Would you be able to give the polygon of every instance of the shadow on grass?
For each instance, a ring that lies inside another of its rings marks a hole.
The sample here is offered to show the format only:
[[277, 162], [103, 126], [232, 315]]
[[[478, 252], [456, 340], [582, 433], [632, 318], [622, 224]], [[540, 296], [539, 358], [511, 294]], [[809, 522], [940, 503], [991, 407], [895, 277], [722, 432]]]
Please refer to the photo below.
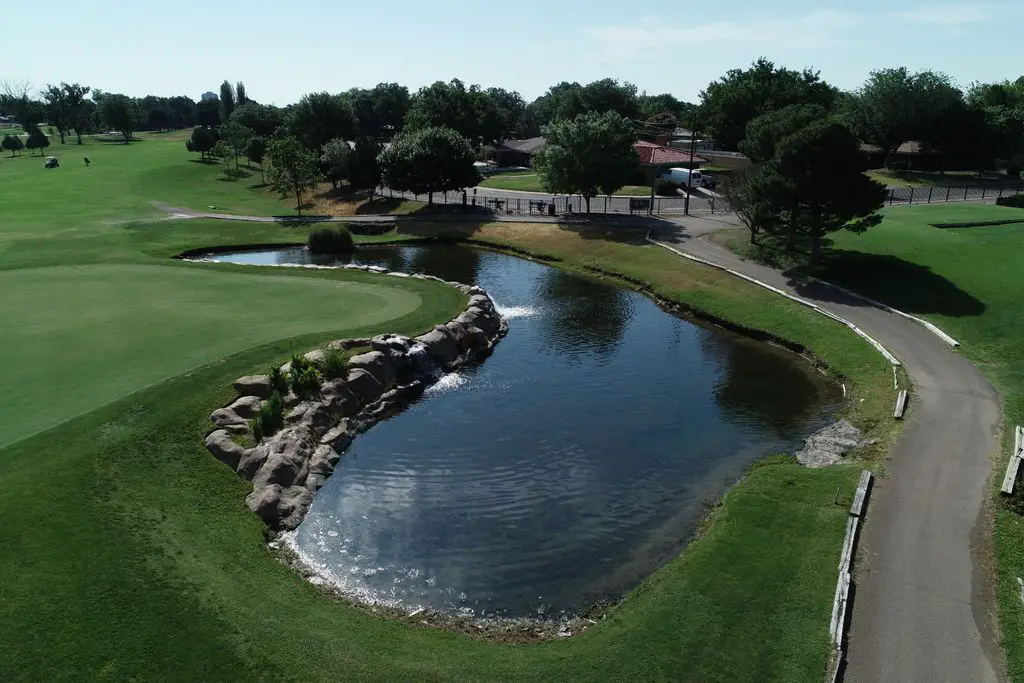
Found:
[[[944, 277], [927, 267], [909, 262], [894, 256], [842, 250], [830, 252], [824, 265], [812, 271], [814, 276], [844, 287], [905, 312], [915, 314], [936, 314], [954, 317], [978, 316], [986, 312], [985, 304]], [[802, 281], [798, 272], [790, 271], [786, 273], [794, 278], [790, 283], [799, 293], [808, 291], [813, 285]], [[828, 298], [827, 294], [818, 288], [814, 288], [814, 298]], [[839, 292], [833, 290], [834, 298], [849, 303]]]
[[251, 178], [252, 173], [243, 169], [228, 169], [223, 176], [217, 178], [218, 181], [225, 182], [236, 182], [241, 179]]
[[206, 165], [219, 165], [219, 161], [212, 159], [193, 159], [195, 158], [187, 160], [191, 163]]

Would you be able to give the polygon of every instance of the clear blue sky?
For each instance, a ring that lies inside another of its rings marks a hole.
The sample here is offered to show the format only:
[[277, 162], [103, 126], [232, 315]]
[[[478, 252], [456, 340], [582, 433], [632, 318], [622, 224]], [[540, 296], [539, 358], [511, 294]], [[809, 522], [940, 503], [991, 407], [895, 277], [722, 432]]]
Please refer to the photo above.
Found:
[[669, 92], [691, 102], [709, 81], [762, 55], [789, 67], [813, 67], [837, 87], [855, 88], [873, 68], [902, 65], [946, 71], [963, 87], [975, 80], [1015, 79], [1024, 73], [1024, 42], [1018, 37], [1024, 13], [1021, 0], [980, 3], [932, 3], [913, 0], [865, 0], [829, 4], [807, 0], [752, 0], [633, 3], [607, 0], [519, 0], [512, 2], [455, 0], [366, 2], [319, 0], [285, 3], [262, 0], [107, 1], [84, 8], [67, 0], [45, 4], [7, 3], [2, 14], [4, 30], [0, 43], [0, 80], [27, 80], [36, 85], [66, 80], [136, 96], [184, 94], [195, 98], [227, 79], [244, 81], [250, 98], [282, 106], [313, 90], [339, 91], [394, 80], [414, 89], [434, 81], [458, 77], [464, 81], [519, 90], [528, 101], [561, 80], [585, 82], [606, 77], [628, 80], [649, 93]]

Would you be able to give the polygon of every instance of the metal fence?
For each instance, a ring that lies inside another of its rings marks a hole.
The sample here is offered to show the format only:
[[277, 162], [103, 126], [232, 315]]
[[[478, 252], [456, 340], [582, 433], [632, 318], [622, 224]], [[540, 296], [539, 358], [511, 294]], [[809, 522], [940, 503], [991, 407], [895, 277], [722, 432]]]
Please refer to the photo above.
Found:
[[888, 187], [887, 205], [902, 204], [911, 205], [933, 203], [950, 203], [977, 200], [996, 199], [1003, 196], [1015, 194], [1024, 189], [1024, 184], [1020, 183], [996, 184], [953, 187]]
[[[434, 205], [454, 207], [462, 204], [467, 210], [512, 215], [549, 215], [552, 210], [556, 215], [579, 214], [588, 212], [585, 199], [580, 195], [530, 196], [504, 195], [490, 190], [485, 194], [474, 195], [471, 191], [457, 192], [435, 193], [433, 199]], [[691, 195], [689, 202], [682, 196], [673, 197], [659, 196], [654, 197], [600, 196], [590, 198], [590, 214], [670, 215], [703, 215], [727, 212], [728, 207], [723, 197], [715, 195]], [[381, 191], [382, 196], [422, 201], [428, 201], [427, 195], [395, 191], [386, 188]]]

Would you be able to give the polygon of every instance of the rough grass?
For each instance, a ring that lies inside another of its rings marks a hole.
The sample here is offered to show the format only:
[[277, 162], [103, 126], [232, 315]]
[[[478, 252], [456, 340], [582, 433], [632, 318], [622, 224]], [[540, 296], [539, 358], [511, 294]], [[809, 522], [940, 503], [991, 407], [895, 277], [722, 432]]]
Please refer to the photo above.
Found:
[[935, 223], [1024, 219], [1024, 210], [988, 205], [974, 205], [903, 207], [887, 210], [882, 224], [862, 235], [835, 234], [834, 253], [820, 275], [900, 309], [927, 318], [963, 343], [959, 351], [976, 363], [998, 389], [1004, 401], [1003, 452], [994, 467], [991, 494], [995, 503], [995, 538], [998, 578], [997, 601], [1011, 680], [1024, 679], [1024, 611], [1016, 578], [1024, 575], [1024, 487], [1018, 486], [1015, 496], [1005, 501], [996, 493], [1012, 447], [1012, 426], [1024, 423], [1024, 337], [1021, 333], [1021, 303], [1024, 299], [1024, 224], [946, 229], [930, 227]]
[[931, 171], [897, 170], [876, 169], [867, 172], [868, 176], [887, 185], [903, 187], [955, 187], [1008, 184], [1014, 182], [1018, 182], [1001, 172], [985, 172], [980, 175], [975, 171], [953, 171], [942, 173]]

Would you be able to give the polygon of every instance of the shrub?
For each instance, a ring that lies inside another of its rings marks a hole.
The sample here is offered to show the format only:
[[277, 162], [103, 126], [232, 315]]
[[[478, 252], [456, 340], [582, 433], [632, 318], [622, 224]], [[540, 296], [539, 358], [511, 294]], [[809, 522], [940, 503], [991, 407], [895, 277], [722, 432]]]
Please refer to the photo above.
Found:
[[308, 248], [313, 253], [324, 253], [328, 254], [345, 253], [351, 253], [354, 249], [354, 242], [350, 231], [345, 225], [329, 227], [324, 226], [315, 228], [308, 237]]
[[275, 366], [267, 373], [273, 390], [283, 395], [287, 394], [288, 390], [288, 379], [286, 374], [281, 371], [280, 367]]
[[284, 410], [284, 401], [281, 394], [275, 390], [270, 395], [266, 401], [261, 404], [259, 413], [249, 420], [249, 425], [257, 441], [276, 432], [283, 426]]
[[1015, 208], [1024, 208], [1024, 194], [1018, 194], [1000, 197], [996, 200], [997, 205]]
[[291, 367], [289, 373], [289, 380], [292, 391], [301, 399], [308, 399], [318, 394], [321, 377], [317, 368], [301, 354], [294, 354], [291, 360]]
[[319, 368], [326, 379], [337, 379], [345, 376], [347, 369], [347, 359], [345, 353], [339, 348], [333, 346], [329, 346], [324, 349], [324, 356]]

